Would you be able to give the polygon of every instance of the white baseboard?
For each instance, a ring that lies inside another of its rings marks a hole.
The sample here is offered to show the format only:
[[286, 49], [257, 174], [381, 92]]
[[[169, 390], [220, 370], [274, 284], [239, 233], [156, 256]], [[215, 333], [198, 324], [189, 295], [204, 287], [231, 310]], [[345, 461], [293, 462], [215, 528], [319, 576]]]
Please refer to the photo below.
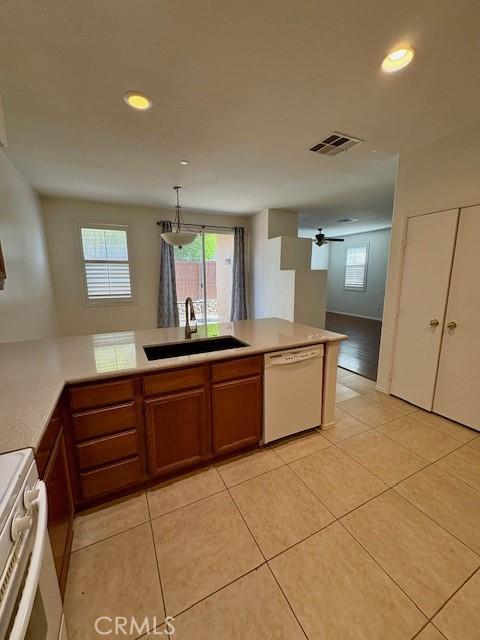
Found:
[[388, 390], [384, 387], [380, 385], [375, 385], [375, 389], [380, 392], [387, 395], [391, 395], [390, 394], [389, 390]]
[[353, 313], [349, 313], [342, 311], [338, 311], [327, 309], [326, 312], [329, 313], [334, 313], [339, 315], [343, 315], [353, 317], [357, 317], [365, 319], [375, 320], [378, 321], [382, 321], [382, 317], [374, 317], [363, 315]]

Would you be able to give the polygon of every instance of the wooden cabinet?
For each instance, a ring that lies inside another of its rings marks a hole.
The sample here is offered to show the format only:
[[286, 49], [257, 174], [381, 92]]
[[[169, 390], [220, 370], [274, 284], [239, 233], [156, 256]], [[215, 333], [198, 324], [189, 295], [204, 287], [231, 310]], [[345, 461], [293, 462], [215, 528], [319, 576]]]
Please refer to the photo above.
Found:
[[211, 446], [210, 430], [209, 371], [208, 367], [200, 366], [154, 374], [143, 377], [143, 390], [145, 396], [153, 396], [144, 400], [144, 409], [149, 469], [151, 474], [156, 475], [173, 473], [200, 463], [210, 454]]
[[[71, 547], [74, 506], [70, 481], [69, 467], [65, 443], [63, 422], [59, 419], [62, 411], [56, 411], [39, 446], [37, 454], [37, 464], [40, 474], [46, 485], [48, 501], [48, 530], [57, 574], [62, 595], [65, 588]], [[55, 432], [55, 439], [52, 446], [51, 440], [52, 432]], [[46, 452], [49, 444], [51, 445], [46, 457]]]
[[124, 378], [69, 386], [54, 413], [37, 450], [36, 458], [40, 476], [46, 483], [48, 498], [48, 529], [62, 595], [65, 587], [71, 547], [74, 506], [82, 509], [151, 483], [153, 478], [166, 477], [206, 463], [217, 457], [255, 445], [261, 438], [262, 427], [263, 361], [261, 355], [224, 361], [208, 366], [195, 366]]
[[254, 356], [220, 361], [211, 365], [202, 365], [171, 369], [136, 376], [71, 385], [68, 390], [71, 423], [68, 430], [67, 448], [74, 481], [74, 494], [77, 507], [82, 508], [110, 499], [130, 490], [148, 484], [154, 478], [167, 477], [206, 463], [215, 458], [253, 446], [260, 441], [262, 432], [263, 356]]
[[76, 502], [80, 505], [88, 504], [96, 498], [102, 498], [138, 484], [145, 479], [141, 413], [140, 380], [132, 378], [95, 382], [70, 387], [68, 395], [71, 412], [71, 457], [76, 479]]
[[209, 454], [207, 386], [202, 386], [193, 389], [171, 393], [145, 401], [145, 418], [146, 422], [149, 469], [152, 474], [165, 474], [180, 470], [201, 462]]
[[213, 451], [214, 455], [224, 455], [254, 445], [260, 441], [262, 429], [263, 395], [262, 372], [262, 356], [257, 356], [234, 359], [212, 365], [212, 405]]
[[261, 437], [262, 421], [262, 380], [260, 374], [256, 376], [214, 384], [212, 388], [213, 442], [213, 452], [217, 455], [226, 454], [258, 443]]

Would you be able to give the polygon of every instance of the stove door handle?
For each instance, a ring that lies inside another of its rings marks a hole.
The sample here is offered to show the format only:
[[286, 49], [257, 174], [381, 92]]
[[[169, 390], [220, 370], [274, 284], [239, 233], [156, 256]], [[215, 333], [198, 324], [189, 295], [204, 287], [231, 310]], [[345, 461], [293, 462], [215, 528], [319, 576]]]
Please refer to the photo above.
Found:
[[44, 481], [39, 481], [37, 486], [39, 490], [38, 498], [33, 501], [32, 505], [38, 512], [37, 516], [36, 531], [28, 572], [24, 585], [22, 595], [20, 600], [12, 629], [10, 633], [9, 640], [24, 640], [27, 631], [40, 577], [43, 561], [47, 532], [47, 525], [48, 511], [46, 487]]

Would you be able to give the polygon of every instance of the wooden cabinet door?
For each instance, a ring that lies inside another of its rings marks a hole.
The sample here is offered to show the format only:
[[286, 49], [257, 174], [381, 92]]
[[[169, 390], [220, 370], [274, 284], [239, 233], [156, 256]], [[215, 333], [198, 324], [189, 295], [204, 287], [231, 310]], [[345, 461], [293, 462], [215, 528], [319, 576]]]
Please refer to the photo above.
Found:
[[149, 467], [151, 474], [166, 474], [192, 466], [208, 456], [210, 447], [207, 393], [207, 387], [203, 386], [198, 388], [167, 394], [150, 399], [144, 401], [145, 418], [147, 434]]
[[62, 595], [65, 587], [68, 568], [71, 543], [74, 509], [63, 429], [59, 433], [52, 452], [43, 478], [46, 486], [48, 501], [48, 531], [58, 578]]
[[458, 216], [458, 209], [408, 218], [408, 223], [397, 325], [391, 388], [391, 393], [429, 411], [432, 409], [437, 369], [442, 339], [442, 334], [455, 241]]
[[214, 454], [225, 454], [258, 443], [261, 437], [262, 423], [262, 379], [261, 375], [214, 384], [212, 388], [213, 410], [213, 448]]
[[478, 335], [480, 324], [480, 287], [478, 281], [478, 257], [480, 241], [480, 205], [461, 209], [446, 316], [434, 404], [433, 408], [435, 412], [480, 431], [480, 370], [479, 366], [480, 354], [480, 341]]

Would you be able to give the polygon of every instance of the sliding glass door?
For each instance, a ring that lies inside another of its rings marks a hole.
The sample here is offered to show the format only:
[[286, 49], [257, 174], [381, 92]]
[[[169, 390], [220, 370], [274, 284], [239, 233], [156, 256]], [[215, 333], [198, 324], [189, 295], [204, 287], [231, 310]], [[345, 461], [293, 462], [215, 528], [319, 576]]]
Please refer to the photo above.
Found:
[[175, 263], [177, 295], [179, 310], [180, 325], [185, 326], [185, 299], [190, 296], [194, 303], [196, 317], [199, 324], [226, 322], [230, 320], [232, 288], [232, 273], [234, 241], [233, 233], [213, 233], [202, 231], [197, 237], [194, 242], [182, 248], [175, 247]]

